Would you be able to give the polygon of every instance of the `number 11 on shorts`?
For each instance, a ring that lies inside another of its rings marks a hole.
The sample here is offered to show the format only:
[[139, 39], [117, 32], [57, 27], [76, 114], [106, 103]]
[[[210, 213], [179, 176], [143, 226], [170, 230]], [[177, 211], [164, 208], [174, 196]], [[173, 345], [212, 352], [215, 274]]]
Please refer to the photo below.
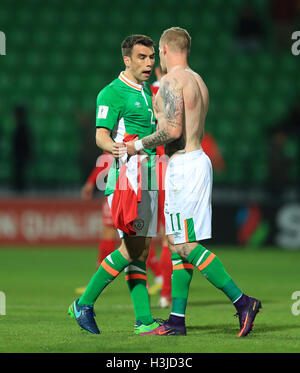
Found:
[[[181, 230], [180, 219], [180, 213], [176, 213], [175, 216], [176, 214], [177, 222], [177, 227], [178, 229], [176, 230]], [[171, 220], [172, 230], [175, 231], [173, 217], [174, 214], [172, 213], [170, 215]]]

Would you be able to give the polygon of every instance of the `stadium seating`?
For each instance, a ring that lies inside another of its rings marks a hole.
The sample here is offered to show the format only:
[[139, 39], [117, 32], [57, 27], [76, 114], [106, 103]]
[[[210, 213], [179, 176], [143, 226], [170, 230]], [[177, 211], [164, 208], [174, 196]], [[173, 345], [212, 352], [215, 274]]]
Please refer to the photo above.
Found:
[[[235, 47], [234, 27], [243, 2], [239, 0], [222, 1], [212, 0], [198, 2], [191, 0], [175, 3], [171, 0], [151, 1], [115, 0], [110, 7], [105, 0], [75, 0], [71, 2], [55, 0], [44, 2], [36, 0], [19, 1], [1, 0], [0, 25], [7, 36], [7, 56], [1, 56], [1, 69], [0, 90], [1, 94], [0, 183], [9, 183], [11, 175], [10, 160], [13, 156], [11, 146], [11, 138], [14, 126], [12, 112], [14, 105], [24, 103], [28, 109], [35, 157], [28, 171], [27, 177], [30, 186], [53, 185], [79, 186], [84, 182], [80, 168], [80, 126], [75, 116], [80, 112], [94, 113], [96, 96], [99, 90], [116, 77], [123, 67], [120, 52], [120, 42], [130, 33], [143, 33], [151, 35], [157, 43], [162, 30], [173, 25], [179, 25], [188, 29], [192, 36], [191, 66], [202, 75], [210, 91], [210, 107], [207, 119], [207, 131], [213, 134], [219, 144], [227, 166], [227, 172], [216, 176], [216, 183], [251, 184], [264, 184], [267, 176], [266, 154], [269, 141], [267, 129], [273, 126], [288, 112], [300, 88], [299, 80], [293, 79], [299, 69], [299, 62], [287, 51], [272, 50], [272, 43], [267, 43], [259, 50], [252, 52], [242, 51]], [[253, 2], [266, 27], [268, 34], [272, 35], [271, 22], [269, 18], [267, 1], [257, 0]], [[295, 157], [299, 149], [290, 143], [290, 154]]]

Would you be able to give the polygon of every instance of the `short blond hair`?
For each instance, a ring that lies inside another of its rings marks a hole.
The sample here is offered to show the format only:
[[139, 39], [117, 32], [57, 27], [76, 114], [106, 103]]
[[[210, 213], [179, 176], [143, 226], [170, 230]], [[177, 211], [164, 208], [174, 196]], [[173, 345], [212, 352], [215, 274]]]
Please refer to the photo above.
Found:
[[177, 52], [185, 53], [189, 56], [191, 45], [191, 37], [188, 32], [184, 29], [179, 27], [172, 27], [170, 28], [165, 30], [162, 34], [160, 40], [160, 45], [165, 44], [167, 44], [172, 51]]

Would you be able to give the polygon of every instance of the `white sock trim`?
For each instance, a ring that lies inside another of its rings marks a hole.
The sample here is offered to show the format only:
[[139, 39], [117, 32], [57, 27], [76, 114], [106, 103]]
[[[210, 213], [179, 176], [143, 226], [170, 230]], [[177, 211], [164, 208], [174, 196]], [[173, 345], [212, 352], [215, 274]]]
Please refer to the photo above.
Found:
[[124, 269], [125, 274], [126, 273], [128, 273], [130, 271], [138, 271], [146, 274], [146, 271], [138, 267], [133, 265], [130, 265], [128, 266]]
[[110, 254], [105, 258], [108, 260], [114, 265], [115, 263], [113, 261], [111, 257], [111, 254]]
[[181, 258], [180, 260], [173, 260], [172, 262], [173, 267], [174, 266], [182, 262]]
[[173, 315], [179, 317], [186, 317], [184, 316], [186, 315], [182, 314], [171, 312], [170, 315]]
[[234, 301], [232, 302], [234, 303], [236, 302], [242, 297], [243, 293]]

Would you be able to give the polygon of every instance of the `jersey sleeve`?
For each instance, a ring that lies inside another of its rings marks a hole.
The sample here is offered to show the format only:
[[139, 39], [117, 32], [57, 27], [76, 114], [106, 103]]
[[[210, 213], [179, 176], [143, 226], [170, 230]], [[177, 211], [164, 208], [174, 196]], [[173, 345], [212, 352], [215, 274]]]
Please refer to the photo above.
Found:
[[120, 100], [113, 89], [108, 86], [101, 91], [100, 92], [97, 97], [96, 121], [96, 127], [104, 127], [112, 131], [118, 121], [120, 117], [121, 109]]

